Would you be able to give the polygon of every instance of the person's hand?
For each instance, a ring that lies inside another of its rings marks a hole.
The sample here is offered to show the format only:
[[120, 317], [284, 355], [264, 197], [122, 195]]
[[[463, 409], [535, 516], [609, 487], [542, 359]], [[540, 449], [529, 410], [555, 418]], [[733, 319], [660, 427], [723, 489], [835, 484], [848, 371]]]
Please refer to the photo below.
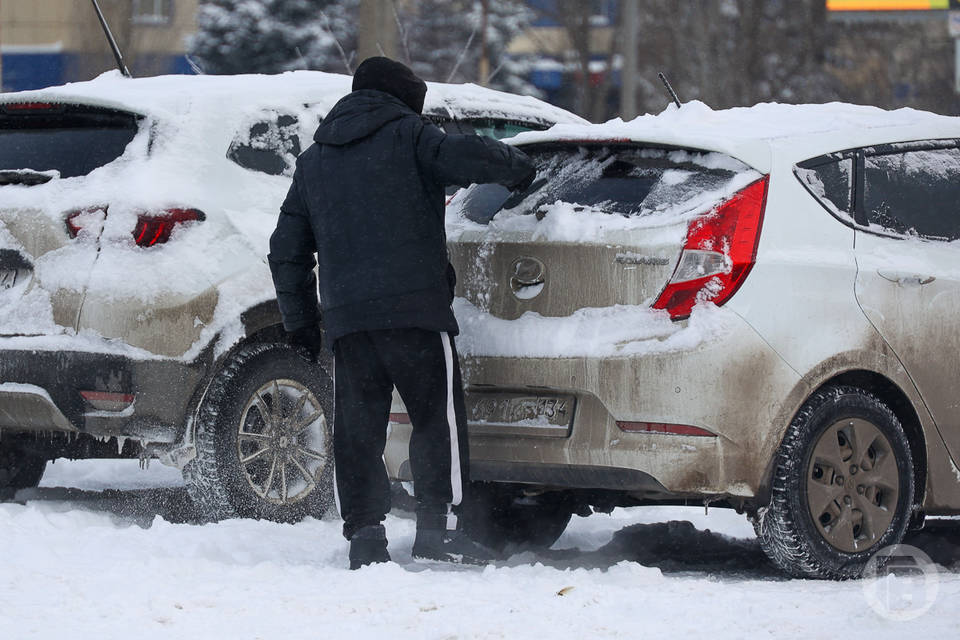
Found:
[[315, 325], [311, 325], [287, 333], [287, 341], [294, 349], [298, 355], [308, 362], [314, 364], [318, 362], [318, 358], [322, 347], [322, 333], [319, 327]]
[[536, 178], [537, 174], [536, 168], [531, 168], [525, 176], [515, 183], [508, 186], [511, 191], [517, 193], [523, 193], [531, 186]]

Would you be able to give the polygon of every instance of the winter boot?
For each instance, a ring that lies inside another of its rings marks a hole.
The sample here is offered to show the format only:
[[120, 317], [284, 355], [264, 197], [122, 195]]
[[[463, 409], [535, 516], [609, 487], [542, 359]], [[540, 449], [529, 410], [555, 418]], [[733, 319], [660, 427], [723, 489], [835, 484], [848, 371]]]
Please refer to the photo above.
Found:
[[349, 553], [350, 569], [355, 570], [369, 564], [390, 562], [391, 558], [387, 550], [387, 541], [385, 533], [385, 528], [381, 525], [361, 527], [350, 539], [350, 549]]
[[462, 530], [448, 530], [440, 528], [418, 528], [412, 550], [413, 559], [430, 560], [483, 566], [497, 559], [497, 554], [492, 550], [470, 539]]

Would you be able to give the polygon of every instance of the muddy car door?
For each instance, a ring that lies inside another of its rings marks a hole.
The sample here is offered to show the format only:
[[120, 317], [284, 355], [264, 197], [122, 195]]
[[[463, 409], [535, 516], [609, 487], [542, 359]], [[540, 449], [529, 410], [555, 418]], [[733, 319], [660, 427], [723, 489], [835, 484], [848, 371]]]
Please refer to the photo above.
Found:
[[857, 158], [859, 177], [854, 199], [858, 224], [855, 249], [858, 265], [856, 296], [865, 313], [894, 351], [916, 385], [954, 459], [960, 460], [960, 271], [960, 151], [955, 142], [932, 142], [923, 144], [872, 149]]
[[107, 207], [96, 199], [96, 190], [88, 188], [98, 169], [120, 158], [139, 132], [139, 118], [132, 114], [98, 107], [42, 102], [10, 102], [0, 105], [0, 293], [0, 336], [55, 335], [74, 332], [97, 255]]

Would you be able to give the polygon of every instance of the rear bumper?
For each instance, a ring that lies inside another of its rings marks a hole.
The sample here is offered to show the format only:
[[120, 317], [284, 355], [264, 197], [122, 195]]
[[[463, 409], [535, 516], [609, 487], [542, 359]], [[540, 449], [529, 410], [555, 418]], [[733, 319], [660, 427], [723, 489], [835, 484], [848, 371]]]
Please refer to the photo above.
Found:
[[[581, 358], [519, 358], [463, 356], [463, 368], [468, 392], [525, 392], [540, 396], [553, 393], [575, 395], [576, 409], [569, 435], [563, 438], [529, 435], [480, 433], [480, 425], [470, 424], [471, 463], [476, 471], [472, 478], [565, 487], [622, 489], [647, 498], [716, 496], [749, 498], [758, 494], [765, 480], [767, 469], [795, 408], [787, 405], [801, 378], [746, 323], [730, 311], [728, 331], [688, 349], [658, 352], [629, 357]], [[409, 425], [393, 425], [385, 458], [391, 475], [404, 479], [406, 442], [410, 432]], [[706, 429], [717, 437], [622, 431], [617, 421], [680, 424]]]
[[[75, 351], [55, 351], [16, 349], [4, 349], [0, 340], [0, 429], [7, 431], [73, 431], [99, 436], [126, 436], [153, 442], [176, 442], [182, 437], [187, 415], [203, 377], [201, 365], [169, 360], [136, 360], [122, 355]], [[90, 391], [133, 395], [133, 403], [120, 411], [99, 410], [84, 399], [80, 391]]]

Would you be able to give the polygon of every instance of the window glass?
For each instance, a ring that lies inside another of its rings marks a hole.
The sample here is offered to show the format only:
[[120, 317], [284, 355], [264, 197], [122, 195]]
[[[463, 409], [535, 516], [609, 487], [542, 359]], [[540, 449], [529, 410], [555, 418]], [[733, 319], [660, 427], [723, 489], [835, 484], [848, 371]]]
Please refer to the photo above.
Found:
[[134, 24], [143, 25], [163, 25], [168, 24], [172, 20], [173, 6], [172, 0], [132, 0], [131, 16], [131, 20]]
[[645, 149], [580, 148], [576, 149], [529, 151], [538, 169], [537, 180], [523, 193], [513, 193], [498, 185], [473, 185], [455, 201], [466, 218], [486, 225], [499, 211], [512, 209], [519, 213], [538, 215], [542, 207], [559, 202], [572, 204], [575, 210], [590, 210], [615, 215], [635, 217], [652, 215], [670, 210], [691, 210], [712, 205], [733, 178], [745, 172], [759, 174], [740, 162], [721, 154]]
[[917, 235], [933, 239], [954, 240], [960, 238], [960, 149], [950, 148], [911, 151], [864, 157], [864, 210], [868, 223], [900, 235]]
[[511, 137], [519, 133], [527, 131], [534, 130], [533, 126], [521, 123], [515, 122], [491, 119], [477, 119], [468, 121], [477, 134], [487, 136], [496, 139], [501, 139]]
[[483, 135], [497, 140], [514, 136], [522, 132], [534, 130], [542, 130], [544, 127], [512, 121], [499, 120], [490, 118], [476, 118], [456, 121], [446, 120], [436, 117], [429, 118], [447, 133]]
[[853, 167], [853, 158], [847, 158], [831, 161], [808, 168], [796, 167], [796, 174], [801, 181], [828, 210], [838, 213], [850, 214]]
[[138, 118], [132, 114], [95, 108], [48, 105], [34, 111], [12, 111], [0, 116], [0, 170], [30, 169], [36, 171], [57, 170], [62, 178], [82, 176], [119, 158], [138, 132]]
[[299, 123], [297, 117], [287, 114], [270, 113], [247, 129], [242, 130], [233, 140], [227, 152], [227, 157], [240, 166], [271, 175], [282, 175], [293, 176], [296, 160], [301, 151], [299, 136]]

